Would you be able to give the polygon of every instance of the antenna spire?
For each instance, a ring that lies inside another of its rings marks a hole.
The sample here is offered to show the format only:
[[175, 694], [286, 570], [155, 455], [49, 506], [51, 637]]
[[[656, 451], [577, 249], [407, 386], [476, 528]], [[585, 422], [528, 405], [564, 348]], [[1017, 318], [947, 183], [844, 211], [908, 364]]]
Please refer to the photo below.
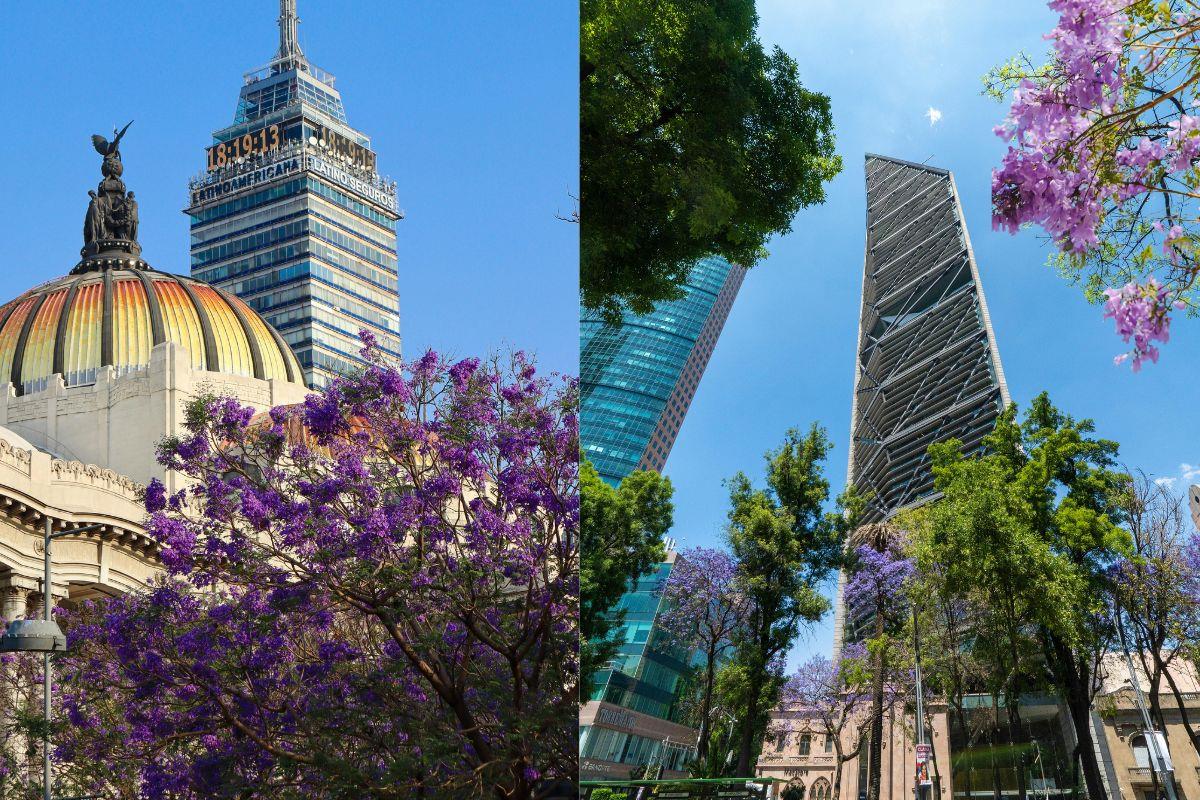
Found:
[[297, 4], [296, 0], [280, 0], [279, 33], [280, 42], [277, 59], [282, 60], [286, 59], [304, 62], [304, 56], [298, 42], [298, 25]]

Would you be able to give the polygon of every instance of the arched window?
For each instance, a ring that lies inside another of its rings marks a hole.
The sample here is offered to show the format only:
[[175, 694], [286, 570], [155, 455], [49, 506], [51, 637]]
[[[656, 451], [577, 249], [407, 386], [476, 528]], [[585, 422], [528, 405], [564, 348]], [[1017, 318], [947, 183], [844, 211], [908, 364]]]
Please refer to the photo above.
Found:
[[777, 734], [776, 747], [776, 752], [780, 752], [785, 749], [789, 733], [786, 731], [781, 731]]
[[832, 735], [826, 735], [824, 739], [824, 752], [827, 754], [832, 753], [834, 749], [834, 740]]
[[811, 735], [807, 734], [801, 735], [799, 746], [799, 754], [802, 756], [806, 756], [810, 754], [811, 748]]
[[1144, 768], [1150, 767], [1149, 749], [1144, 735], [1138, 734], [1130, 739], [1130, 746], [1133, 752], [1136, 766]]
[[831, 794], [831, 788], [829, 782], [824, 778], [819, 778], [813, 785], [810, 793], [809, 800], [830, 800]]

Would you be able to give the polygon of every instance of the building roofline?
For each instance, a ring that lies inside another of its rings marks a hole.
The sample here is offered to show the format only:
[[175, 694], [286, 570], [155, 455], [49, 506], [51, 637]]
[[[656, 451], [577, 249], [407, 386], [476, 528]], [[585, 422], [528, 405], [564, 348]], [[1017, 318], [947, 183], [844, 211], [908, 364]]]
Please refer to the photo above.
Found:
[[927, 164], [914, 162], [890, 156], [867, 152], [865, 155], [864, 161], [869, 161], [873, 159], [889, 162], [913, 168], [921, 169], [937, 175], [948, 176], [951, 174], [950, 170], [941, 168], [933, 167]]

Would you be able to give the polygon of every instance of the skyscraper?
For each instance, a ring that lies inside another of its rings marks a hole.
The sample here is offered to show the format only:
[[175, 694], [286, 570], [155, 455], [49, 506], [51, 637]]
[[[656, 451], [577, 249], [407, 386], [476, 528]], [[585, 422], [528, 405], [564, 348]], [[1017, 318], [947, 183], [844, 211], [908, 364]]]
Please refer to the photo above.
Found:
[[245, 75], [233, 123], [213, 132], [204, 171], [190, 182], [191, 275], [240, 296], [274, 326], [295, 351], [309, 386], [321, 386], [360, 363], [359, 330], [372, 332], [386, 356], [399, 357], [400, 345], [395, 222], [401, 218], [394, 184], [379, 177], [370, 138], [350, 126], [333, 76], [312, 65], [298, 46], [296, 0], [280, 0], [279, 50], [268, 64]]
[[584, 682], [584, 691], [591, 690], [580, 712], [580, 768], [583, 779], [626, 779], [633, 768], [649, 764], [661, 765], [667, 777], [682, 777], [687, 763], [693, 756], [696, 730], [682, 724], [678, 693], [687, 670], [689, 654], [656, 638], [662, 605], [662, 591], [677, 558], [670, 541], [666, 560], [654, 566], [652, 571], [633, 580], [616, 607], [624, 612], [617, 639], [621, 642], [614, 659]]
[[[952, 174], [946, 170], [868, 153], [866, 160], [867, 232], [855, 386], [853, 398], [848, 482], [870, 495], [863, 522], [879, 521], [936, 497], [926, 448], [931, 444], [958, 437], [968, 452], [978, 448], [1010, 400], [959, 198]], [[840, 650], [846, 620], [856, 616], [842, 607], [840, 585], [834, 647]]]
[[580, 382], [581, 386], [581, 442], [584, 453], [593, 463], [601, 477], [614, 485], [634, 469], [662, 470], [745, 275], [745, 269], [716, 256], [701, 259], [690, 272], [680, 299], [659, 304], [650, 315], [629, 315], [617, 326], [607, 326], [597, 313], [584, 313], [581, 322]]

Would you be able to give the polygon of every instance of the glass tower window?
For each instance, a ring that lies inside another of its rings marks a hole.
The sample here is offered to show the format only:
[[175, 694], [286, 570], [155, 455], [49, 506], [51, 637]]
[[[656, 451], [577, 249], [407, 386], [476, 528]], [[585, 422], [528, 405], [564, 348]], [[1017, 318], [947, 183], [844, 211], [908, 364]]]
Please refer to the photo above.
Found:
[[[299, 168], [268, 182], [251, 174], [263, 159], [228, 165], [213, 189], [186, 211], [191, 216], [191, 267], [194, 276], [241, 297], [279, 331], [295, 352], [310, 386], [318, 387], [361, 366], [359, 331], [372, 333], [386, 356], [399, 358], [401, 350], [398, 299], [398, 264], [395, 225], [399, 215], [376, 195], [358, 190], [355, 180], [308, 168], [307, 156]], [[284, 132], [284, 142], [303, 154], [310, 136], [325, 128], [370, 151], [370, 138], [349, 127], [342, 102], [331, 77], [305, 63], [250, 77], [241, 90], [233, 124], [212, 134], [215, 142], [224, 142], [270, 124], [278, 124]], [[378, 191], [378, 175], [366, 181]], [[223, 180], [233, 181], [220, 195]], [[374, 166], [373, 152], [365, 163]]]
[[620, 325], [608, 326], [597, 314], [585, 313], [581, 322], [580, 384], [581, 388], [581, 443], [586, 454], [602, 477], [614, 485], [635, 468], [647, 448], [672, 393], [681, 380], [698, 380], [698, 376], [686, 376], [683, 371], [711, 315], [719, 312], [717, 299], [733, 267], [724, 259], [711, 257], [700, 260], [690, 272], [680, 299], [662, 303], [649, 315], [627, 315]]

